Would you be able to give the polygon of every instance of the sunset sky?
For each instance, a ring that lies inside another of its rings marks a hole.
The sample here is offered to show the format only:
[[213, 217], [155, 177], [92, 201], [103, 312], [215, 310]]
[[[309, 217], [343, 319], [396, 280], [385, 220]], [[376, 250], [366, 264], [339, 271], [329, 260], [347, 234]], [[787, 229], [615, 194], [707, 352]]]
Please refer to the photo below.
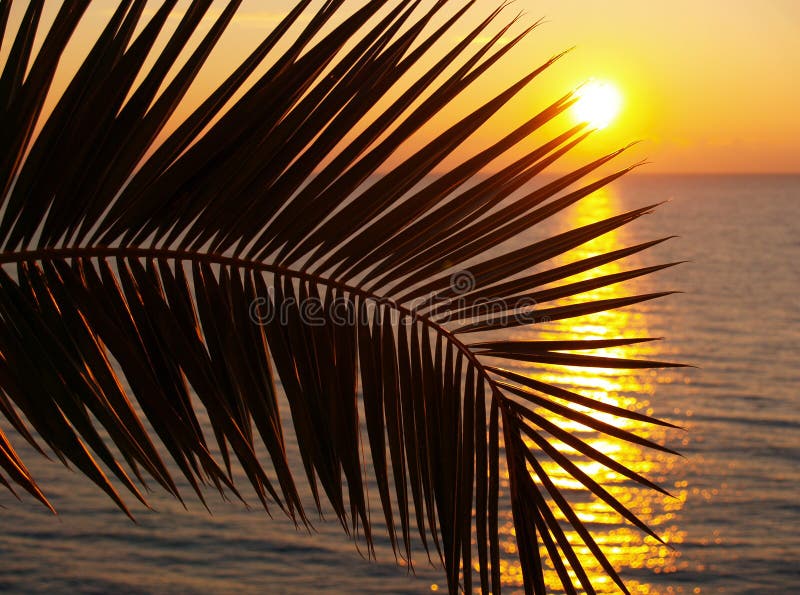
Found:
[[523, 3], [529, 12], [546, 16], [549, 23], [534, 33], [526, 45], [532, 51], [553, 51], [564, 45], [575, 45], [577, 49], [554, 68], [545, 85], [554, 91], [589, 76], [616, 82], [625, 97], [625, 106], [617, 123], [602, 133], [621, 142], [632, 137], [645, 139], [641, 150], [654, 162], [647, 170], [669, 172], [799, 172], [800, 164], [800, 3], [791, 0], [735, 1], [720, 0], [657, 2], [618, 0], [611, 2], [567, 0]]
[[[506, 58], [414, 142], [428, 141], [434, 132], [476, 106], [476, 101], [497, 92], [552, 55], [570, 47], [576, 47], [467, 142], [458, 159], [496, 139], [501, 134], [590, 77], [610, 82], [620, 90], [624, 103], [619, 117], [561, 163], [558, 169], [568, 169], [635, 139], [644, 141], [631, 152], [633, 160], [649, 159], [648, 172], [800, 172], [800, 78], [800, 3], [790, 0], [735, 2], [720, 0], [659, 2], [566, 0], [516, 1], [498, 19], [491, 33], [521, 10], [525, 12], [514, 32], [544, 16], [545, 22]], [[292, 0], [244, 0], [239, 13], [187, 97], [187, 106], [196, 105], [263, 37], [292, 5]], [[62, 63], [62, 74], [68, 73], [109, 14], [112, 3], [94, 2]], [[437, 48], [442, 52], [499, 3], [495, 0], [478, 0], [476, 6]], [[538, 139], [543, 141], [572, 123], [566, 119], [547, 128]], [[44, 21], [48, 23], [59, 2], [50, 1]], [[217, 15], [225, 3], [217, 1], [208, 15]], [[345, 2], [344, 14], [353, 10], [360, 2]], [[57, 91], [67, 78], [61, 75], [54, 86]], [[9, 44], [4, 44], [1, 55], [7, 54]], [[23, 3], [16, 3], [17, 19]], [[182, 1], [176, 14], [188, 3]]]

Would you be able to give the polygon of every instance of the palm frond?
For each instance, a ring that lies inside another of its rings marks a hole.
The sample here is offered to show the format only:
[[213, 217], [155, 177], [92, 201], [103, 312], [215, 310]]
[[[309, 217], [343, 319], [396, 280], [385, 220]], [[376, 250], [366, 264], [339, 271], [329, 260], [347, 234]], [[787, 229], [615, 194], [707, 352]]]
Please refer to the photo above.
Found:
[[[149, 15], [142, 0], [121, 1], [50, 112], [42, 113], [60, 59], [90, 0], [63, 2], [37, 52], [32, 50], [44, 3], [31, 0], [13, 32], [5, 33], [12, 2], [0, 3], [0, 27], [10, 48], [0, 79], [0, 411], [20, 438], [80, 470], [130, 516], [122, 491], [145, 503], [142, 487], [151, 481], [181, 500], [174, 474], [180, 473], [203, 503], [206, 486], [244, 499], [233, 478], [238, 466], [265, 510], [279, 509], [300, 524], [310, 525], [308, 508], [332, 507], [344, 530], [373, 550], [376, 531], [385, 530], [396, 553], [411, 563], [416, 540], [443, 564], [450, 591], [501, 591], [499, 503], [502, 453], [510, 476], [510, 501], [526, 592], [545, 592], [544, 556], [549, 558], [566, 592], [594, 591], [559, 514], [624, 592], [617, 572], [539, 462], [541, 452], [640, 530], [658, 538], [647, 525], [554, 446], [554, 440], [648, 488], [662, 489], [542, 415], [542, 410], [616, 438], [666, 452], [673, 451], [593, 416], [599, 412], [667, 426], [671, 425], [499, 367], [500, 360], [571, 366], [635, 368], [677, 365], [572, 353], [649, 341], [642, 337], [594, 341], [516, 341], [503, 334], [511, 327], [583, 316], [660, 297], [668, 292], [571, 303], [523, 312], [525, 306], [571, 297], [658, 271], [671, 263], [550, 285], [647, 249], [662, 239], [551, 267], [551, 260], [652, 211], [650, 205], [491, 256], [507, 242], [630, 171], [631, 166], [574, 189], [581, 180], [620, 155], [624, 147], [521, 196], [514, 194], [589, 135], [582, 125], [573, 126], [487, 177], [478, 174], [572, 105], [570, 93], [442, 175], [431, 176], [479, 128], [561, 56], [546, 60], [388, 170], [386, 163], [414, 135], [519, 43], [536, 25], [506, 39], [516, 20], [510, 17], [486, 42], [478, 42], [506, 13], [497, 8], [437, 60], [427, 59], [474, 2], [463, 3], [436, 27], [430, 25], [453, 4], [373, 0], [344, 15], [342, 0], [330, 0], [313, 13], [302, 0], [234, 71], [168, 135], [161, 134], [240, 6], [231, 0], [192, 49], [191, 42], [212, 1], [193, 0], [147, 71], [142, 70], [176, 7], [171, 0]], [[0, 431], [0, 482], [50, 504], [5, 435]], [[287, 458], [286, 432], [294, 434], [306, 478], [298, 477]], [[373, 473], [384, 519], [372, 520], [366, 486]], [[469, 262], [466, 290], [452, 279]], [[302, 502], [300, 481], [308, 482], [314, 502]], [[478, 342], [466, 342], [472, 332], [491, 333]], [[244, 87], [262, 64], [266, 73]], [[487, 301], [503, 307], [481, 310]]]

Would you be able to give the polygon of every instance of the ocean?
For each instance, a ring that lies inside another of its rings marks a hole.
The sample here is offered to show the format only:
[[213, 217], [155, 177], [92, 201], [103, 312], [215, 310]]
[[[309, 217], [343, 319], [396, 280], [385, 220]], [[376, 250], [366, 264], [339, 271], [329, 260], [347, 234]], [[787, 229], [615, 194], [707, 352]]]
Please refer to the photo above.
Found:
[[[592, 498], [584, 496], [557, 468], [549, 468], [557, 484], [573, 496], [580, 517], [588, 523], [633, 593], [736, 593], [771, 594], [800, 592], [800, 270], [800, 176], [683, 176], [631, 175], [588, 197], [561, 215], [531, 230], [520, 242], [530, 241], [630, 209], [667, 200], [652, 214], [580, 248], [574, 255], [584, 256], [669, 235], [680, 236], [610, 267], [608, 272], [673, 261], [691, 262], [593, 293], [598, 298], [665, 290], [685, 292], [619, 310], [512, 331], [515, 338], [650, 336], [666, 340], [613, 350], [609, 354], [685, 362], [698, 368], [619, 371], [521, 365], [519, 371], [624, 406], [650, 412], [685, 428], [675, 431], [628, 422], [626, 427], [681, 452], [682, 458], [603, 438], [582, 427], [573, 428], [593, 445], [664, 485], [674, 498], [637, 488], [601, 467], [584, 466], [663, 536], [666, 546], [646, 537]], [[290, 521], [210, 496], [211, 515], [191, 496], [185, 508], [156, 491], [150, 495], [153, 512], [130, 502], [138, 524], [131, 523], [95, 486], [58, 463], [41, 459], [17, 440], [18, 451], [60, 514], [55, 518], [29, 497], [20, 502], [1, 489], [0, 591], [16, 593], [422, 593], [446, 589], [443, 574], [418, 551], [413, 573], [397, 564], [386, 541], [377, 543], [378, 561], [364, 560], [333, 518], [314, 520], [317, 533], [298, 532]], [[521, 573], [514, 561], [510, 508], [501, 495], [502, 573], [509, 593], [521, 592]], [[583, 555], [598, 592], [616, 592], [613, 584]]]

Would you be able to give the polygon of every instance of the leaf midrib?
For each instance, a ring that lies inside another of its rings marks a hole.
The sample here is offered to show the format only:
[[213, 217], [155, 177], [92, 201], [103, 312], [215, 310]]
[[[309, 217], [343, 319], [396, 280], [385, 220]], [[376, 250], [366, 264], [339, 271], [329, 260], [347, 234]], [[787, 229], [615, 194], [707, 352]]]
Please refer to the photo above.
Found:
[[479, 359], [456, 335], [432, 319], [385, 296], [320, 275], [298, 270], [275, 264], [212, 253], [158, 248], [93, 246], [80, 247], [42, 248], [38, 249], [0, 252], [0, 265], [13, 264], [24, 262], [70, 259], [103, 258], [147, 258], [186, 261], [200, 261], [212, 264], [257, 270], [317, 283], [344, 291], [392, 308], [442, 335], [466, 357], [492, 389], [497, 389], [496, 383]]

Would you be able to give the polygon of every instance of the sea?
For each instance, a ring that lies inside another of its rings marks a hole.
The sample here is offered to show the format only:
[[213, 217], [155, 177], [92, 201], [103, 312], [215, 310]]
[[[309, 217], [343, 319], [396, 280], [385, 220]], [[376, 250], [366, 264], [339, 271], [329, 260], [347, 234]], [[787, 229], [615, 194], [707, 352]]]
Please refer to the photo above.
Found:
[[[655, 175], [626, 176], [530, 230], [517, 243], [530, 242], [634, 208], [664, 202], [651, 213], [572, 252], [572, 259], [668, 236], [678, 237], [603, 269], [612, 272], [683, 260], [679, 266], [594, 292], [589, 297], [604, 298], [666, 290], [683, 292], [614, 311], [515, 329], [508, 337], [536, 339], [635, 336], [664, 337], [661, 341], [608, 350], [604, 354], [683, 362], [696, 367], [664, 370], [616, 370], [518, 364], [516, 370], [599, 399], [652, 414], [682, 427], [675, 430], [618, 419], [618, 424], [682, 453], [677, 457], [604, 437], [580, 426], [570, 428], [590, 443], [667, 488], [671, 497], [636, 487], [599, 465], [584, 460], [581, 465], [661, 535], [664, 545], [641, 533], [584, 491], [555, 465], [547, 467], [557, 485], [565, 491], [633, 593], [657, 593], [800, 594], [800, 175]], [[209, 495], [210, 514], [197, 500], [187, 496], [186, 508], [157, 491], [149, 495], [153, 511], [129, 502], [137, 522], [130, 522], [103, 493], [77, 473], [37, 455], [16, 438], [18, 451], [59, 513], [55, 517], [27, 496], [20, 501], [0, 489], [0, 591], [11, 593], [307, 593], [392, 594], [447, 591], [443, 573], [418, 549], [413, 567], [396, 561], [387, 541], [377, 541], [377, 560], [368, 560], [331, 515], [313, 519], [315, 531], [298, 530], [285, 517], [270, 517], [251, 500], [252, 508]], [[509, 503], [500, 493], [503, 592], [523, 593], [515, 549]], [[598, 593], [619, 592], [586, 551], [578, 549]], [[289, 442], [289, 458], [298, 459], [297, 447]]]

